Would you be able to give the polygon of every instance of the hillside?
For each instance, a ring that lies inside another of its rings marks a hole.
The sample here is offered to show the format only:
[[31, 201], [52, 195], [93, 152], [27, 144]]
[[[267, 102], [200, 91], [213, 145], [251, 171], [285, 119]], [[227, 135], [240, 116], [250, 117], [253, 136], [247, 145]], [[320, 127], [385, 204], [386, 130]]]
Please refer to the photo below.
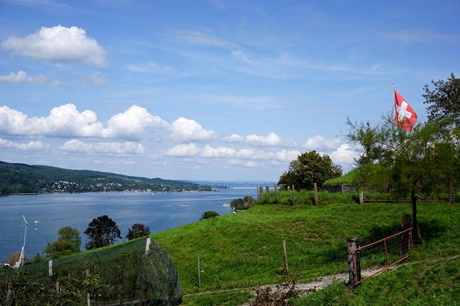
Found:
[[211, 186], [176, 180], [166, 180], [159, 178], [148, 178], [128, 176], [113, 173], [85, 170], [72, 170], [48, 166], [36, 165], [31, 165], [16, 163], [8, 163], [0, 161], [0, 195], [32, 193], [67, 193], [90, 192], [115, 191], [211, 191]]
[[[372, 242], [399, 231], [402, 214], [411, 213], [411, 206], [405, 203], [384, 204], [374, 203], [359, 205], [348, 195], [320, 193], [320, 205], [314, 207], [311, 201], [297, 201], [293, 204], [268, 204], [262, 202], [246, 211], [205, 220], [151, 235], [154, 240], [166, 249], [175, 262], [185, 294], [183, 305], [241, 305], [251, 299], [251, 290], [265, 284], [278, 284], [286, 280], [284, 272], [283, 241], [285, 241], [290, 274], [297, 284], [312, 282], [323, 276], [347, 272], [347, 236], [359, 237], [362, 245]], [[294, 305], [454, 305], [459, 295], [460, 265], [460, 235], [460, 206], [447, 203], [425, 203], [419, 204], [419, 218], [425, 244], [418, 245], [398, 269], [387, 271], [366, 281], [354, 291], [349, 291], [341, 281], [326, 289], [314, 293], [306, 298], [297, 300]], [[145, 243], [145, 238], [56, 260], [53, 264], [56, 270], [62, 269], [76, 271], [84, 269], [88, 262], [98, 263], [95, 267], [105, 284], [124, 286], [133, 285], [136, 281], [136, 275], [129, 275], [135, 280], [128, 283], [113, 278], [119, 277], [118, 270], [122, 273], [136, 270], [135, 261], [129, 260], [129, 251], [137, 250], [142, 253]], [[31, 265], [31, 271], [43, 269], [44, 279], [48, 281], [46, 263], [41, 267], [37, 264]], [[198, 257], [200, 261], [200, 287], [198, 287], [197, 265]], [[300, 192], [296, 196], [312, 197], [312, 193]], [[280, 193], [280, 199], [291, 196], [291, 192]], [[64, 281], [67, 274], [56, 272]], [[128, 295], [124, 299], [137, 299]], [[377, 253], [384, 260], [383, 253]], [[5, 281], [3, 288], [9, 288]], [[98, 302], [105, 302], [100, 296]], [[112, 266], [110, 271], [104, 266]], [[41, 283], [37, 280], [37, 289]]]

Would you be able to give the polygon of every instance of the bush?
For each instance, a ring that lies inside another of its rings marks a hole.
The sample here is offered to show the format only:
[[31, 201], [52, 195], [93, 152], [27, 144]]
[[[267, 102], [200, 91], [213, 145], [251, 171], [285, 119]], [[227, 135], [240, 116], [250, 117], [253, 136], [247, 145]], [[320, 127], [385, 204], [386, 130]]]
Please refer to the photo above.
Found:
[[256, 200], [253, 197], [249, 196], [245, 196], [243, 199], [239, 198], [240, 199], [235, 199], [230, 202], [230, 208], [236, 211], [240, 210], [244, 210], [248, 209], [256, 204]]
[[203, 213], [200, 219], [200, 220], [212, 218], [219, 216], [220, 215], [216, 212], [212, 211], [207, 211]]

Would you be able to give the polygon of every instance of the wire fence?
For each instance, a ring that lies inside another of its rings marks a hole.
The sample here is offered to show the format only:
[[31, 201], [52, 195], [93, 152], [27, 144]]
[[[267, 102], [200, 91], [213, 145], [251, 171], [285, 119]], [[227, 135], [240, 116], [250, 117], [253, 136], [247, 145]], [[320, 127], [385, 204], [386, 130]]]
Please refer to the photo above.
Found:
[[95, 252], [88, 252], [27, 266], [9, 273], [0, 278], [0, 305], [138, 305], [140, 301], [167, 301], [167, 305], [179, 305], [183, 294], [176, 268], [165, 250], [153, 241], [147, 242], [145, 238], [134, 241], [127, 247], [123, 247], [99, 249]]
[[[352, 243], [349, 249], [349, 268], [350, 278], [349, 285], [353, 287], [358, 285], [366, 279], [375, 275], [399, 263], [408, 257], [408, 253], [413, 248], [412, 232], [412, 228], [409, 228], [400, 232], [369, 244], [363, 246], [355, 245], [354, 249]], [[364, 270], [374, 270], [363, 279], [361, 273]]]

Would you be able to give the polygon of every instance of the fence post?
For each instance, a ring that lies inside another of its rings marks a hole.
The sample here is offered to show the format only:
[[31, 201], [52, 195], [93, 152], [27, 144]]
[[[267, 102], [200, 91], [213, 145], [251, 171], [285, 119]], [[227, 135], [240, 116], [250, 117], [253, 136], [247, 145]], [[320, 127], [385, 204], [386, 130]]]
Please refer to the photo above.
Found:
[[288, 261], [287, 256], [286, 243], [284, 239], [283, 241], [283, 247], [284, 257], [285, 267], [286, 275], [289, 275]]
[[262, 197], [263, 191], [263, 187], [260, 186], [258, 190], [258, 199], [260, 200]]
[[269, 186], [266, 186], [266, 200], [268, 204], [269, 201]]
[[295, 188], [293, 184], [292, 187], [292, 204], [296, 203], [295, 202], [294, 195], [295, 189], [293, 188]]
[[355, 237], [348, 237], [347, 241], [348, 245], [348, 267], [349, 277], [348, 288], [351, 289], [355, 288], [357, 284], [361, 281], [360, 256], [359, 251], [355, 250], [359, 248], [359, 238]]
[[201, 257], [197, 256], [197, 264], [198, 280], [198, 288], [199, 292], [201, 288], [201, 273], [200, 262], [200, 258]]
[[145, 254], [146, 255], [148, 255], [150, 248], [151, 241], [151, 237], [149, 236], [146, 241]]
[[314, 205], [317, 206], [318, 202], [318, 195], [317, 184], [315, 181], [314, 186]]
[[363, 204], [364, 202], [364, 189], [365, 188], [361, 187], [359, 193], [359, 204]]
[[279, 203], [277, 189], [277, 185], [274, 185], [274, 190], [275, 194], [276, 204], [278, 204]]
[[48, 271], [49, 273], [50, 278], [53, 274], [53, 266], [52, 259], [49, 259], [48, 264], [49, 271]]

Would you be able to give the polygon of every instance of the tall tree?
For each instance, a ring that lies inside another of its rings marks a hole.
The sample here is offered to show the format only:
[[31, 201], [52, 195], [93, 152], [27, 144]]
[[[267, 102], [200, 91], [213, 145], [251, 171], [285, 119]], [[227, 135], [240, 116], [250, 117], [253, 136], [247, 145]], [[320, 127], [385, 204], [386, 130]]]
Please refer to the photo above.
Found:
[[120, 231], [116, 223], [110, 218], [106, 214], [93, 219], [89, 224], [87, 228], [84, 233], [88, 236], [88, 241], [85, 246], [87, 250], [94, 249], [113, 244], [117, 238], [121, 238]]
[[432, 121], [425, 123], [417, 124], [410, 134], [397, 128], [392, 119], [388, 117], [383, 124], [372, 128], [367, 124], [354, 124], [348, 121], [350, 128], [348, 139], [360, 145], [364, 152], [359, 160], [358, 166], [367, 176], [366, 184], [375, 187], [385, 188], [389, 187], [399, 195], [411, 198], [413, 226], [420, 243], [423, 243], [417, 215], [417, 205], [421, 196], [426, 197], [441, 188], [446, 168], [451, 167], [441, 159], [445, 154], [449, 154], [450, 148], [445, 146], [449, 141], [442, 132], [442, 126]]
[[327, 155], [321, 155], [314, 150], [299, 155], [296, 160], [290, 161], [289, 170], [281, 175], [278, 184], [290, 186], [293, 185], [298, 188], [303, 189], [313, 189], [315, 183], [317, 183], [318, 187], [322, 187], [323, 183], [327, 180], [342, 175], [342, 171], [341, 167], [333, 164], [331, 158]]
[[80, 252], [81, 240], [80, 234], [77, 229], [68, 226], [61, 228], [58, 232], [58, 237], [57, 241], [51, 243], [47, 241], [47, 246], [43, 252], [52, 259], [57, 258], [75, 253]]
[[149, 227], [144, 225], [144, 224], [135, 223], [128, 229], [128, 233], [126, 236], [127, 239], [130, 240], [145, 236], [149, 235], [150, 233], [150, 229]]
[[452, 124], [459, 128], [460, 124], [460, 79], [455, 77], [453, 72], [446, 81], [442, 80], [435, 81], [431, 81], [434, 88], [432, 91], [427, 83], [424, 88], [425, 94], [421, 95], [425, 98], [424, 104], [428, 104], [427, 109], [430, 120], [445, 122]]

